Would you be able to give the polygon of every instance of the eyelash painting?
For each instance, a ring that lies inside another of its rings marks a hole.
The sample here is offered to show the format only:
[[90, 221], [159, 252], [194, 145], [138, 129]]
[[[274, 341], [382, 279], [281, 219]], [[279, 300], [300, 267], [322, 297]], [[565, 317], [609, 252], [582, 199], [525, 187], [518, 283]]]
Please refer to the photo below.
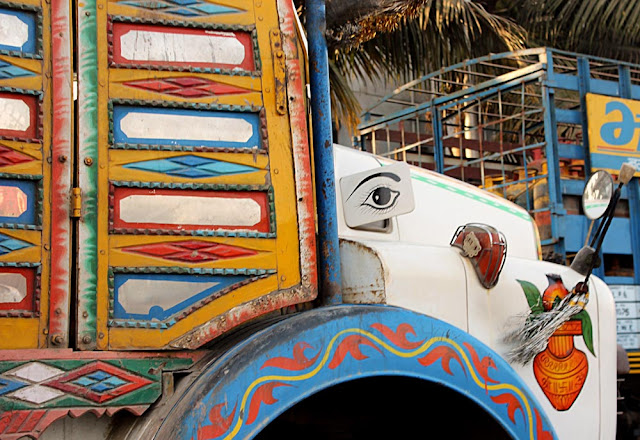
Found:
[[409, 166], [403, 163], [395, 164], [340, 178], [340, 183], [345, 221], [349, 227], [354, 228], [410, 212], [414, 209], [414, 203]]

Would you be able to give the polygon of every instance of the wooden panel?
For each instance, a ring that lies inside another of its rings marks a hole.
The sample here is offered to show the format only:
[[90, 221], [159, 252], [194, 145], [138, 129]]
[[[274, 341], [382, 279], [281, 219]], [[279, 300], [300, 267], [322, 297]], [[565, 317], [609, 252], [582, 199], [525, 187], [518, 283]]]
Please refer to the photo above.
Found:
[[[275, 1], [203, 1], [92, 0], [79, 6], [80, 50], [80, 179], [84, 198], [81, 227], [79, 315], [79, 347], [87, 349], [156, 349], [199, 346], [239, 324], [269, 311], [316, 298], [315, 266], [308, 264], [308, 255], [315, 254], [309, 151], [305, 142], [294, 148], [292, 137], [307, 138], [305, 113], [295, 119], [283, 108], [287, 91], [276, 87], [276, 75], [284, 75], [284, 69], [273, 70], [272, 42], [281, 38], [280, 18]], [[293, 100], [305, 101], [301, 81], [288, 92]], [[289, 59], [300, 70], [300, 51]], [[289, 10], [287, 20], [293, 23], [293, 11]], [[287, 35], [297, 44], [294, 31]], [[305, 230], [299, 233], [299, 217]]]
[[[24, 0], [17, 2], [1, 2], [0, 7], [0, 27], [12, 30], [0, 33], [0, 334], [0, 348], [41, 348], [50, 345], [59, 347], [66, 346], [68, 339], [69, 260], [55, 272], [55, 284], [50, 281], [50, 261], [60, 258], [60, 250], [68, 256], [69, 234], [69, 214], [52, 218], [51, 206], [68, 197], [70, 188], [69, 163], [55, 166], [68, 169], [66, 176], [56, 170], [56, 188], [52, 188], [53, 156], [65, 155], [64, 162], [70, 158], [70, 92], [66, 96], [62, 85], [57, 92], [52, 86], [54, 81], [63, 79], [69, 92], [71, 88], [68, 3], [57, 1]], [[52, 71], [51, 60], [57, 55], [56, 70]], [[54, 245], [51, 234], [56, 229]], [[52, 39], [52, 28], [56, 31], [56, 37]]]

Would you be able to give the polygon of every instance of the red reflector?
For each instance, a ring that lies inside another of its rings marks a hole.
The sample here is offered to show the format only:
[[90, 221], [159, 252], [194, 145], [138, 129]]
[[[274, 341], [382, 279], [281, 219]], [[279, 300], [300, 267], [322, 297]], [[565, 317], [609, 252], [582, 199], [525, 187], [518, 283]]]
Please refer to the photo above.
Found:
[[487, 289], [494, 287], [497, 282], [505, 260], [507, 248], [506, 240], [503, 234], [498, 231], [493, 227], [483, 224], [472, 223], [459, 227], [453, 237], [450, 244], [462, 250], [462, 255], [470, 259], [473, 265], [481, 283]]

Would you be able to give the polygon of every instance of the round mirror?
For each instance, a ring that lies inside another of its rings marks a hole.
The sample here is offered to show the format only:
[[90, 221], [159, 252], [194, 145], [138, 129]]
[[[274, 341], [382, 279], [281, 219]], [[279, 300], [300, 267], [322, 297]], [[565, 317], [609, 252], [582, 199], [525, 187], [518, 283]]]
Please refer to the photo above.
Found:
[[586, 183], [582, 198], [582, 203], [584, 212], [587, 217], [592, 220], [598, 219], [605, 213], [608, 206], [613, 195], [613, 180], [611, 176], [608, 172], [600, 170], [593, 174]]

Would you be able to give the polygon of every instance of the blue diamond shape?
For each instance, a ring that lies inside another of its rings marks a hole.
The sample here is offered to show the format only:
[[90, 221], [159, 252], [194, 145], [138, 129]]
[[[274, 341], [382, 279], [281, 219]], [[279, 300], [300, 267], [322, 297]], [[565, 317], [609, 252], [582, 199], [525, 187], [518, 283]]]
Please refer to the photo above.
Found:
[[113, 389], [114, 387], [113, 385], [107, 384], [103, 382], [100, 382], [90, 387], [91, 390], [96, 392], [101, 393], [105, 391]]
[[5, 241], [0, 242], [0, 245], [12, 251], [18, 250], [23, 248], [30, 247], [31, 245], [27, 243], [20, 240], [14, 239], [10, 239]]
[[188, 17], [195, 16], [199, 16], [200, 14], [196, 11], [189, 9], [182, 8], [180, 9], [169, 9], [162, 11], [165, 13], [170, 14], [174, 14], [183, 16]]
[[4, 378], [0, 378], [0, 396], [14, 391], [24, 387], [29, 384], [23, 382]]
[[126, 384], [130, 382], [128, 382], [123, 380], [115, 376], [112, 376], [112, 377], [103, 381], [102, 383], [112, 386], [114, 388], [116, 388]]
[[169, 159], [173, 162], [185, 165], [191, 167], [210, 163], [216, 161], [209, 159], [191, 155], [182, 156]]
[[199, 166], [198, 167], [199, 170], [204, 170], [209, 171], [213, 173], [220, 174], [239, 174], [251, 172], [258, 170], [252, 167], [232, 163], [222, 162], [215, 161], [215, 162]]
[[124, 166], [124, 168], [135, 169], [146, 171], [164, 173], [180, 169], [182, 166], [173, 162], [169, 160], [163, 159], [155, 160], [133, 163], [128, 164]]
[[6, 79], [19, 77], [30, 76], [34, 76], [34, 73], [16, 66], [10, 65], [0, 67], [0, 79]]
[[205, 170], [200, 170], [196, 168], [184, 168], [184, 169], [177, 171], [169, 173], [167, 174], [174, 176], [192, 178], [198, 178], [215, 177], [216, 175], [212, 173]]
[[99, 370], [86, 376], [87, 377], [96, 381], [102, 381], [111, 377], [112, 377], [112, 375], [108, 373]]
[[182, 6], [186, 6], [201, 3], [197, 0], [166, 0], [169, 1], [171, 3], [173, 3]]
[[78, 378], [71, 383], [84, 387], [88, 387], [96, 383], [96, 380], [93, 380], [85, 376]]

